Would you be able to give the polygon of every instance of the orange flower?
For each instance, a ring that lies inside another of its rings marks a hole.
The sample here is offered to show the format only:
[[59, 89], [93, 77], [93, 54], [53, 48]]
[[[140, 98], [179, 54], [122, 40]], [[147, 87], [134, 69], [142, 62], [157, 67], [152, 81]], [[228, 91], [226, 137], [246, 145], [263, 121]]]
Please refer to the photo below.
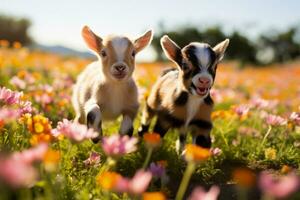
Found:
[[161, 192], [146, 192], [142, 194], [142, 199], [145, 200], [164, 200], [166, 199], [165, 195]]
[[45, 166], [46, 170], [50, 171], [54, 171], [55, 170], [58, 163], [60, 159], [60, 152], [58, 151], [52, 150], [48, 150], [45, 154], [43, 159]]
[[161, 138], [159, 134], [155, 133], [147, 133], [143, 135], [143, 138], [145, 142], [147, 147], [151, 148], [155, 148], [159, 146], [161, 143]]
[[159, 165], [164, 167], [165, 169], [168, 165], [168, 164], [166, 160], [162, 160], [155, 162]]
[[10, 44], [9, 41], [5, 40], [0, 40], [0, 46], [3, 47], [9, 47]]
[[103, 188], [107, 190], [111, 190], [116, 187], [116, 186], [118, 182], [122, 177], [121, 175], [115, 172], [111, 172], [107, 171], [109, 172], [104, 172], [99, 175], [97, 179], [97, 183]]
[[287, 165], [283, 165], [281, 169], [281, 173], [286, 174], [292, 171], [292, 168], [291, 167]]
[[23, 45], [19, 42], [13, 42], [13, 48], [18, 49], [20, 49], [22, 46]]
[[25, 114], [21, 120], [23, 122], [24, 122], [30, 132], [33, 134], [31, 140], [30, 138], [30, 143], [33, 145], [35, 145], [42, 142], [47, 142], [47, 143], [51, 141], [53, 137], [52, 138], [51, 132], [52, 126], [51, 128], [51, 123], [48, 118], [45, 117], [41, 115], [37, 115], [33, 116], [30, 114]]
[[199, 162], [202, 161], [207, 160], [211, 155], [211, 153], [209, 149], [203, 148], [199, 146], [191, 144], [187, 144], [186, 146], [186, 150], [185, 155], [187, 161]]
[[4, 125], [4, 121], [0, 119], [0, 130]]
[[254, 185], [256, 178], [254, 172], [247, 168], [238, 168], [233, 171], [233, 180], [239, 185], [243, 187], [250, 187]]

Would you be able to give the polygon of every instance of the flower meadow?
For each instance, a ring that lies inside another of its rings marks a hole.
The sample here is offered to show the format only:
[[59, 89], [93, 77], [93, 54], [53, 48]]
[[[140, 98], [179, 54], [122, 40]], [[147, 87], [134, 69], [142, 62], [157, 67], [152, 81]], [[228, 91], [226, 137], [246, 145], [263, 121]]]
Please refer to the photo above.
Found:
[[[91, 60], [74, 57], [67, 57], [31, 50], [16, 44], [11, 50], [4, 45], [0, 46], [0, 199], [104, 199], [136, 199], [153, 200], [180, 199], [199, 200], [232, 199], [300, 199], [300, 62], [295, 62], [275, 65], [262, 68], [247, 67], [240, 70], [236, 62], [226, 62], [219, 66], [215, 85], [211, 92], [216, 107], [212, 115], [214, 127], [212, 131], [213, 148], [206, 149], [193, 145], [189, 136], [184, 155], [178, 155], [175, 150], [175, 141], [179, 134], [174, 130], [169, 131], [163, 139], [156, 133], [150, 132], [139, 138], [136, 133], [131, 137], [118, 135], [119, 120], [104, 123], [104, 136], [98, 144], [93, 144], [91, 139], [99, 135], [95, 131], [72, 121], [74, 114], [70, 101], [71, 90], [78, 74]], [[141, 108], [152, 85], [162, 70], [169, 63], [145, 63], [136, 65], [135, 78], [139, 86]], [[135, 122], [135, 132], [140, 122], [140, 112]]]

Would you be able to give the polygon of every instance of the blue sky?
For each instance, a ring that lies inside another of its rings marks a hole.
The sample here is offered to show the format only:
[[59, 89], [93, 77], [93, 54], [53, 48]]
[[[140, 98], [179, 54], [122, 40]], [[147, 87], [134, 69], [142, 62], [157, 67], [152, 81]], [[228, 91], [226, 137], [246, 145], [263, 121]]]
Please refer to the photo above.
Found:
[[85, 24], [89, 25], [93, 30], [101, 36], [111, 33], [117, 33], [135, 36], [149, 28], [157, 30], [159, 22], [163, 22], [167, 28], [172, 28], [187, 24], [194, 24], [200, 27], [219, 24], [223, 26], [225, 30], [229, 32], [235, 29], [240, 30], [253, 37], [260, 32], [269, 30], [275, 28], [280, 30], [295, 24], [300, 24], [300, 0], [229, 0], [169, 0], [114, 0], [107, 1], [101, 0], [53, 0], [49, 1], [43, 0], [1, 0], [0, 13], [12, 15], [29, 17], [33, 23], [30, 32], [33, 37], [37, 42], [48, 45], [58, 44], [63, 45], [81, 50], [87, 50], [80, 36], [81, 27]]

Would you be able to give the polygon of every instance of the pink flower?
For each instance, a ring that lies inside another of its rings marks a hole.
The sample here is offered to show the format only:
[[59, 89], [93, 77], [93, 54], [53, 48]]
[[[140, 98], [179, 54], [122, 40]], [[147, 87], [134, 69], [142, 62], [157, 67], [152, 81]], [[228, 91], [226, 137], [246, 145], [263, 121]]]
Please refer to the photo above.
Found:
[[132, 179], [130, 180], [129, 185], [129, 192], [133, 194], [140, 194], [146, 191], [149, 185], [152, 178], [152, 176], [151, 172], [146, 171], [142, 170], [138, 170]]
[[19, 110], [6, 108], [1, 108], [0, 111], [0, 120], [2, 121], [9, 122], [15, 120], [20, 116], [21, 112]]
[[20, 77], [14, 76], [13, 76], [10, 81], [11, 84], [21, 89], [25, 89], [26, 85], [26, 82], [19, 78]]
[[217, 200], [218, 194], [219, 196], [220, 191], [219, 187], [215, 186], [212, 186], [209, 190], [208, 192], [204, 192], [206, 191], [201, 187], [199, 186], [195, 188], [192, 193], [189, 199], [190, 200]]
[[251, 101], [252, 106], [259, 109], [271, 109], [276, 107], [278, 103], [278, 101], [276, 100], [271, 100], [273, 101], [263, 99], [258, 97], [254, 98]]
[[88, 159], [85, 160], [84, 163], [86, 166], [96, 165], [100, 163], [100, 154], [96, 152], [91, 152], [91, 153]]
[[273, 126], [282, 126], [287, 124], [287, 120], [281, 117], [276, 115], [268, 114], [265, 119], [267, 124]]
[[119, 134], [115, 134], [108, 137], [104, 137], [102, 141], [102, 147], [106, 155], [113, 157], [117, 157], [133, 152], [137, 149], [136, 145], [138, 141], [137, 138], [126, 136], [128, 135], [123, 136], [117, 135]]
[[239, 116], [241, 117], [242, 116], [246, 115], [249, 111], [249, 106], [247, 105], [240, 105], [234, 108], [234, 112]]
[[131, 180], [130, 178], [123, 177], [119, 178], [116, 184], [113, 189], [115, 191], [121, 193], [127, 192], [128, 193], [136, 195], [141, 194], [146, 191], [149, 185], [152, 178], [152, 176], [151, 172], [142, 170], [138, 170]]
[[276, 178], [272, 175], [266, 172], [262, 172], [260, 175], [259, 180], [259, 186], [263, 192], [269, 196], [271, 196], [277, 198], [284, 198], [288, 196], [299, 188], [300, 183], [299, 181], [299, 177], [293, 173], [291, 173], [283, 177], [277, 178]]
[[0, 100], [7, 104], [11, 105], [12, 104], [19, 103], [20, 99], [23, 94], [22, 92], [15, 92], [9, 89], [7, 89], [4, 87], [0, 88]]
[[21, 101], [19, 104], [21, 108], [20, 109], [21, 113], [23, 114], [27, 113], [31, 113], [33, 109], [32, 107], [32, 103], [29, 101]]
[[27, 163], [22, 161], [22, 160], [11, 158], [0, 158], [0, 180], [1, 180], [8, 185], [15, 188], [22, 187], [29, 187], [33, 185], [36, 180], [38, 176], [37, 172], [34, 167]]
[[211, 148], [210, 151], [211, 152], [213, 156], [219, 156], [222, 152], [223, 151], [219, 148], [217, 147], [215, 148]]
[[53, 98], [48, 94], [46, 93], [44, 93], [40, 95], [36, 95], [35, 97], [35, 101], [42, 104], [42, 105], [46, 105], [51, 103], [52, 101], [53, 103]]
[[37, 146], [30, 149], [25, 150], [21, 152], [16, 152], [12, 154], [12, 159], [20, 160], [21, 161], [28, 164], [32, 164], [34, 162], [38, 161], [42, 161], [44, 157], [44, 156], [48, 149], [48, 145], [46, 143], [42, 143]]
[[289, 118], [294, 124], [295, 122], [295, 124], [300, 126], [300, 113], [293, 112], [293, 114], [292, 112]]
[[89, 139], [97, 137], [98, 135], [92, 128], [88, 129], [87, 126], [83, 125], [78, 123], [72, 122], [64, 118], [62, 122], [58, 122], [57, 128], [52, 130], [52, 132], [51, 132], [54, 137], [57, 137], [62, 134], [63, 135], [72, 140], [78, 142], [80, 142], [86, 139]]

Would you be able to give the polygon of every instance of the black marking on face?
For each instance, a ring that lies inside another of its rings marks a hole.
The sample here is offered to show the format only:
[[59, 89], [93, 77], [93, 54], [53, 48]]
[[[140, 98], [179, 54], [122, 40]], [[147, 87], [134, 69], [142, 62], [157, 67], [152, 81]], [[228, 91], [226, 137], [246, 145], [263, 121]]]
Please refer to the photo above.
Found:
[[211, 122], [199, 119], [194, 119], [196, 120], [192, 120], [189, 124], [189, 125], [193, 125], [198, 127], [199, 128], [205, 129], [207, 130], [211, 130], [212, 128], [213, 127]]
[[194, 68], [199, 68], [200, 66], [200, 64], [196, 55], [196, 47], [194, 45], [190, 45], [186, 47], [184, 51], [185, 54], [187, 58], [192, 64]]
[[199, 146], [206, 148], [210, 148], [211, 146], [211, 139], [208, 135], [208, 137], [206, 137], [202, 135], [198, 135], [197, 137], [196, 135], [196, 144]]
[[182, 91], [175, 100], [175, 102], [174, 100], [175, 105], [180, 106], [182, 106], [186, 104], [188, 100], [188, 93], [184, 91]]
[[[198, 47], [193, 45], [189, 45], [184, 48], [183, 53], [188, 60], [192, 63], [193, 67], [187, 74], [186, 72], [184, 78], [186, 79], [191, 78], [197, 74], [201, 72], [201, 67], [207, 67], [201, 65], [201, 61], [197, 56], [197, 48], [200, 48]], [[212, 76], [214, 80], [216, 72], [214, 65], [217, 58], [216, 54], [215, 53], [209, 45], [205, 45], [204, 47], [206, 52], [207, 50], [209, 57], [208, 71]]]
[[204, 102], [208, 105], [213, 105], [214, 104], [213, 100], [210, 95], [210, 93], [204, 100]]

